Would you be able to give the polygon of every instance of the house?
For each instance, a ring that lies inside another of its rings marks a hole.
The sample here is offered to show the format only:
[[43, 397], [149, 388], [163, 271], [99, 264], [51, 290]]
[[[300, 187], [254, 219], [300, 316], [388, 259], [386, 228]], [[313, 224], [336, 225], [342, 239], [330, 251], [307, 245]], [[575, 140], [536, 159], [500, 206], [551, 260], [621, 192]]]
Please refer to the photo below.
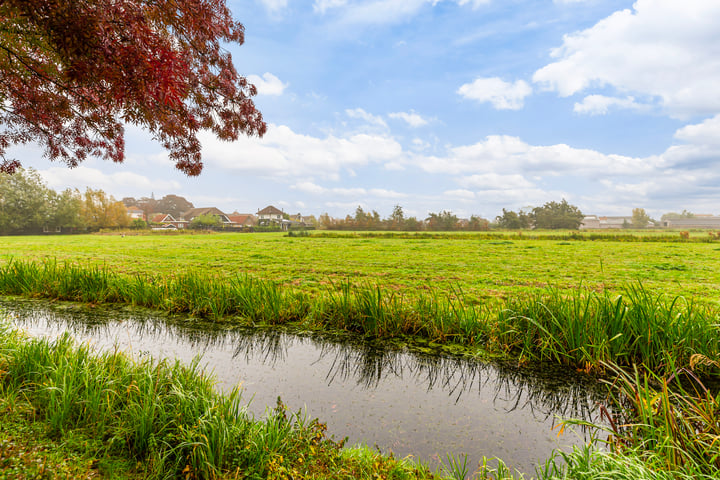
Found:
[[127, 207], [127, 212], [130, 218], [134, 220], [137, 219], [146, 220], [144, 211], [141, 209], [135, 206], [129, 206], [131, 207]]
[[247, 228], [255, 226], [257, 222], [257, 218], [251, 214], [240, 214], [236, 212], [227, 215], [231, 222], [230, 226], [237, 228]]
[[[182, 229], [186, 227], [188, 223], [185, 219], [176, 219], [170, 214], [157, 213], [153, 215], [150, 221], [151, 225], [152, 224], [157, 226], [152, 229]], [[162, 227], [157, 227], [158, 224]]]
[[258, 224], [263, 225], [268, 225], [274, 223], [279, 224], [283, 223], [284, 216], [284, 212], [280, 210], [273, 206], [268, 206], [263, 209], [257, 212]]
[[297, 226], [302, 227], [315, 227], [315, 221], [314, 217], [310, 216], [304, 216], [299, 213], [297, 214], [292, 214], [287, 217], [292, 223], [293, 227]]
[[202, 208], [194, 208], [187, 211], [183, 213], [183, 218], [187, 223], [192, 222], [193, 219], [204, 215], [208, 215], [215, 216], [219, 217], [223, 225], [228, 226], [232, 223], [226, 214], [214, 207], [204, 207]]

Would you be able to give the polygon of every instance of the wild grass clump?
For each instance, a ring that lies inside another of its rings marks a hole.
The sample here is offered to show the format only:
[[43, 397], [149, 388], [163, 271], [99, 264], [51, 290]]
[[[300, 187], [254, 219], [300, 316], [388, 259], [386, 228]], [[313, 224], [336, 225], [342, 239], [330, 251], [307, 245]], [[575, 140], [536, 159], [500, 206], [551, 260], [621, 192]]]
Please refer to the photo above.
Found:
[[624, 424], [611, 423], [612, 433], [609, 444], [613, 451], [620, 452], [627, 450], [638, 452], [646, 463], [660, 470], [689, 472], [698, 476], [716, 476], [720, 469], [720, 391], [710, 391], [691, 370], [683, 369], [666, 378], [650, 372], [628, 372], [612, 366], [616, 379], [610, 389], [614, 404], [622, 406]]
[[623, 294], [614, 297], [609, 294], [580, 288], [567, 294], [554, 289], [534, 297], [511, 299], [498, 317], [497, 334], [493, 341], [530, 359], [551, 361], [596, 371], [603, 369], [603, 364], [633, 365], [662, 374], [671, 374], [676, 367], [689, 366], [693, 356], [699, 354], [711, 359], [720, 359], [720, 345], [717, 340], [720, 333], [717, 314], [681, 297], [667, 298], [662, 295], [652, 295], [639, 285], [627, 285]]
[[177, 362], [132, 361], [119, 352], [95, 353], [86, 345], [75, 346], [67, 334], [54, 341], [26, 339], [0, 326], [0, 411], [9, 408], [18, 419], [0, 418], [0, 426], [18, 428], [28, 425], [42, 424], [52, 440], [65, 445], [68, 438], [83, 438], [83, 456], [101, 467], [105, 458], [123, 459], [133, 478], [240, 479], [291, 478], [433, 478], [426, 468], [381, 455], [371, 461], [343, 449], [342, 443], [327, 437], [325, 425], [298, 413], [290, 414], [281, 402], [261, 420], [255, 420], [242, 408], [239, 390], [221, 396], [214, 390], [213, 381], [202, 373], [197, 360], [188, 367]]

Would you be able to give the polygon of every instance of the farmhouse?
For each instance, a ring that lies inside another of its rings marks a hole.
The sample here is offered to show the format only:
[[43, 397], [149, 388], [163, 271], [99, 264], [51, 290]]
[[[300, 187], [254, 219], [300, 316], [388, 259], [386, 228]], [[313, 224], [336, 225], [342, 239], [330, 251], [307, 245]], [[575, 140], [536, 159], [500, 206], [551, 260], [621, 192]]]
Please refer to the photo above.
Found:
[[268, 206], [263, 209], [258, 211], [257, 214], [259, 224], [264, 225], [268, 225], [274, 223], [281, 224], [284, 217], [284, 212], [280, 210], [273, 206]]

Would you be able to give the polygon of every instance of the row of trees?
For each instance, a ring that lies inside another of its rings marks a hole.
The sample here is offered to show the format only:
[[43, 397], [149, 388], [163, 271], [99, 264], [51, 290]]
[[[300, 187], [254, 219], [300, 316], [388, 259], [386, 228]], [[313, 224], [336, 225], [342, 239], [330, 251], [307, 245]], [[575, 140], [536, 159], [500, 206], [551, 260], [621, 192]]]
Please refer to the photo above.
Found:
[[59, 193], [47, 187], [38, 173], [32, 169], [18, 169], [14, 174], [0, 173], [0, 235], [51, 232], [68, 232], [131, 226], [131, 220], [124, 205], [100, 189], [96, 190], [89, 188], [83, 193], [78, 190], [67, 189]]
[[348, 215], [343, 219], [332, 218], [326, 213], [319, 217], [319, 228], [331, 230], [375, 230], [398, 231], [419, 231], [423, 230], [438, 231], [457, 231], [461, 230], [474, 231], [488, 230], [491, 222], [478, 216], [473, 216], [468, 220], [460, 219], [450, 211], [444, 211], [437, 213], [430, 213], [426, 219], [420, 220], [412, 216], [406, 217], [401, 206], [396, 204], [391, 215], [383, 220], [377, 211], [365, 212], [359, 205], [356, 210], [354, 216]]
[[430, 213], [425, 219], [420, 220], [415, 217], [406, 217], [400, 204], [395, 206], [391, 215], [383, 220], [377, 211], [365, 212], [359, 205], [356, 210], [354, 216], [348, 215], [343, 219], [335, 219], [326, 214], [321, 215], [319, 220], [320, 228], [335, 230], [383, 230], [416, 231], [424, 230], [433, 231], [486, 231], [493, 227], [508, 229], [526, 229], [530, 228], [553, 229], [578, 229], [584, 217], [578, 207], [571, 205], [564, 199], [560, 202], [550, 202], [526, 212], [522, 210], [518, 212], [504, 209], [502, 215], [496, 217], [494, 224], [479, 216], [474, 215], [467, 219], [461, 219], [448, 210], [437, 213]]
[[503, 209], [503, 214], [496, 217], [496, 223], [498, 227], [508, 229], [526, 229], [530, 228], [547, 229], [578, 229], [583, 220], [584, 216], [578, 207], [570, 204], [564, 199], [560, 202], [551, 201], [534, 208], [528, 212], [521, 210], [519, 212]]

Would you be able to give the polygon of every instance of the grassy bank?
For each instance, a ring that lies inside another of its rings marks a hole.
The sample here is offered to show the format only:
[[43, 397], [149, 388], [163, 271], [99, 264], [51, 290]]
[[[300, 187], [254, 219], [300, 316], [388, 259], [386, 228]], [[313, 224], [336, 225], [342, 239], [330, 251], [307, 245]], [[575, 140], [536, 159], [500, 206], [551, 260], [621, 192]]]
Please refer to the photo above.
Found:
[[718, 312], [710, 307], [696, 305], [690, 300], [651, 294], [639, 285], [629, 285], [620, 296], [583, 288], [567, 291], [552, 289], [530, 296], [513, 298], [501, 304], [477, 305], [467, 301], [460, 290], [448, 294], [430, 290], [421, 296], [406, 297], [392, 290], [370, 285], [358, 286], [345, 282], [322, 295], [310, 296], [268, 281], [242, 276], [226, 279], [207, 274], [190, 273], [168, 277], [118, 274], [106, 268], [92, 267], [84, 268], [66, 263], [13, 261], [0, 268], [0, 293], [94, 303], [124, 303], [197, 316], [220, 322], [279, 324], [293, 324], [306, 328], [335, 328], [379, 338], [418, 337], [441, 343], [450, 343], [516, 357], [521, 361], [548, 360], [588, 371], [601, 371], [606, 363], [639, 367], [664, 375], [702, 360], [717, 361], [720, 355]]
[[53, 342], [23, 339], [15, 332], [1, 331], [0, 337], [0, 478], [176, 478], [199, 479], [230, 478], [248, 479], [283, 478], [433, 478], [433, 474], [423, 467], [378, 454], [364, 447], [344, 449], [342, 443], [328, 437], [323, 423], [288, 412], [281, 403], [263, 419], [254, 419], [242, 409], [239, 391], [223, 396], [214, 392], [212, 380], [198, 371], [197, 365], [146, 361], [139, 364], [116, 352], [94, 353], [86, 346], [74, 346], [68, 336]]

